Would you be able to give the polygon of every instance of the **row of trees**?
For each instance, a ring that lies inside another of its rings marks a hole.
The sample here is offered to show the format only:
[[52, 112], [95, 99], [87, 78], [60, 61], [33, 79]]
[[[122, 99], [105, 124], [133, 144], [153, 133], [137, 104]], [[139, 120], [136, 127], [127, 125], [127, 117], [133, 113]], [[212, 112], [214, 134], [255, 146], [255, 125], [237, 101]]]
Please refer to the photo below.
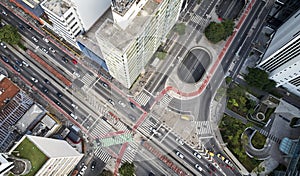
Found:
[[5, 42], [12, 45], [19, 44], [21, 39], [21, 37], [19, 33], [18, 32], [17, 28], [11, 25], [8, 25], [8, 24], [0, 28], [0, 41]]
[[231, 20], [225, 20], [220, 23], [212, 22], [206, 27], [204, 32], [207, 39], [213, 43], [217, 43], [222, 40], [226, 40], [228, 36], [229, 36], [233, 33], [234, 27], [234, 22]]
[[259, 89], [262, 90], [269, 92], [276, 87], [276, 82], [272, 80], [269, 79], [269, 76], [267, 72], [258, 68], [249, 68], [248, 66], [248, 74], [244, 77], [248, 85]]

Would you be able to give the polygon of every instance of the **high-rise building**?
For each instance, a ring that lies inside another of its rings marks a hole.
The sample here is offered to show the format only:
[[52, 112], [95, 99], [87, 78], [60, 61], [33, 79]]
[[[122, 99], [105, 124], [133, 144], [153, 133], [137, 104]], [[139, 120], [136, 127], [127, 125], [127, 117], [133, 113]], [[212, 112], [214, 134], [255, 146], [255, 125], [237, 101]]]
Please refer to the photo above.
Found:
[[43, 8], [49, 19], [50, 24], [44, 23], [52, 30], [67, 41], [77, 47], [76, 41], [75, 37], [87, 30], [92, 26], [95, 22], [110, 6], [112, 0], [91, 0], [87, 1], [79, 0], [46, 0], [41, 3], [41, 7]]
[[14, 167], [14, 163], [7, 160], [8, 158], [8, 156], [2, 153], [0, 153], [0, 176], [1, 176], [5, 174], [9, 171]]
[[292, 16], [281, 26], [278, 29], [273, 35], [270, 42], [268, 47], [259, 64], [258, 63], [258, 67], [268, 72], [270, 79], [274, 80], [277, 84], [277, 87], [282, 86], [291, 92], [295, 94], [300, 96], [300, 10], [299, 10]]
[[[30, 171], [32, 175], [49, 175], [64, 176], [69, 174], [75, 167], [84, 155], [78, 152], [70, 145], [66, 141], [42, 137], [26, 135], [10, 150], [9, 154], [15, 155], [15, 157], [24, 158], [31, 162], [31, 167], [35, 168]], [[33, 155], [29, 153], [35, 153]]]
[[182, 5], [183, 0], [112, 0], [112, 13], [113, 19], [107, 18], [96, 32], [96, 37], [110, 74], [126, 87], [130, 88], [139, 75], [139, 74], [143, 72], [145, 66], [155, 52], [164, 40], [167, 34], [177, 21]]

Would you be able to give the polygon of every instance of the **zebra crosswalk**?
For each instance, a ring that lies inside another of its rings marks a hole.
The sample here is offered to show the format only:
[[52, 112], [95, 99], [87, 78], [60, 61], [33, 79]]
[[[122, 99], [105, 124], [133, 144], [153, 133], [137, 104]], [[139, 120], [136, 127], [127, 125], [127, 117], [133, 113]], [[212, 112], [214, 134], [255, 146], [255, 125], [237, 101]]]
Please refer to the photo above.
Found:
[[155, 125], [155, 124], [149, 120], [149, 118], [145, 120], [144, 121], [139, 127], [139, 131], [140, 130], [144, 133], [150, 135], [150, 127], [156, 126]]
[[112, 127], [105, 123], [100, 120], [100, 122], [98, 119], [97, 123], [96, 121], [92, 127], [90, 127], [89, 133], [92, 137], [97, 138], [98, 138], [105, 135], [108, 131], [110, 131]]
[[263, 135], [270, 139], [279, 144], [281, 141], [282, 140], [277, 137], [271, 134], [265, 130], [264, 129], [260, 129], [259, 132]]
[[94, 151], [94, 155], [105, 163], [106, 163], [112, 158], [111, 155], [110, 155], [100, 147], [99, 147]]
[[209, 135], [212, 135], [213, 131], [212, 130], [211, 125], [209, 121], [197, 121], [195, 122], [196, 124], [196, 130], [198, 135], [202, 136], [207, 135], [205, 136]]
[[196, 25], [200, 25], [201, 26], [201, 30], [205, 28], [209, 21], [208, 19], [204, 18], [199, 15], [195, 14], [195, 15], [191, 17], [191, 22], [195, 23]]
[[172, 100], [174, 98], [170, 96], [171, 95], [165, 94], [161, 100], [159, 101], [160, 105], [160, 106], [167, 107]]
[[134, 141], [132, 142], [130, 142], [122, 159], [122, 162], [126, 162], [126, 161], [130, 163], [133, 162], [134, 159], [140, 145], [140, 144]]
[[129, 133], [130, 131], [131, 133], [131, 130], [127, 128], [127, 126], [123, 123], [119, 121], [117, 121], [115, 125], [114, 123], [114, 127], [119, 131], [124, 131]]
[[137, 102], [143, 106], [145, 106], [148, 102], [150, 100], [151, 96], [150, 96], [143, 91], [134, 99], [137, 101]]
[[87, 73], [82, 77], [81, 81], [85, 84], [84, 85], [82, 88], [83, 90], [87, 90], [92, 85], [96, 79], [96, 77]]

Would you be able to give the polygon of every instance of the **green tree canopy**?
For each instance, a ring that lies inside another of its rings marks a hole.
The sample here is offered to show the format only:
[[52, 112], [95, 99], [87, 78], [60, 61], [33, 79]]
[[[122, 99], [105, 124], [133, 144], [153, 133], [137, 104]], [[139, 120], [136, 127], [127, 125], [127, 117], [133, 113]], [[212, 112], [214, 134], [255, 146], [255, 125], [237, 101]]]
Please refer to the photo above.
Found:
[[233, 33], [234, 26], [234, 22], [231, 20], [226, 20], [221, 23], [212, 22], [206, 27], [204, 32], [207, 39], [211, 41], [212, 43], [216, 43], [222, 40], [227, 40], [225, 39]]
[[184, 35], [185, 33], [186, 25], [183, 23], [179, 23], [175, 25], [175, 32], [176, 32], [180, 35]]
[[268, 78], [269, 76], [267, 72], [258, 68], [249, 68], [248, 66], [248, 74], [244, 77], [246, 81], [249, 86], [255, 87], [259, 89], [269, 91], [273, 89], [276, 85], [276, 82]]
[[107, 170], [103, 170], [103, 172], [99, 175], [102, 176], [113, 176], [113, 173]]
[[119, 172], [121, 176], [133, 176], [135, 171], [134, 164], [132, 163], [126, 162], [119, 168]]
[[11, 45], [18, 44], [20, 42], [21, 38], [20, 34], [18, 32], [17, 28], [13, 27], [15, 26], [7, 25], [3, 26], [5, 27], [0, 28], [0, 40], [9, 44], [13, 44]]

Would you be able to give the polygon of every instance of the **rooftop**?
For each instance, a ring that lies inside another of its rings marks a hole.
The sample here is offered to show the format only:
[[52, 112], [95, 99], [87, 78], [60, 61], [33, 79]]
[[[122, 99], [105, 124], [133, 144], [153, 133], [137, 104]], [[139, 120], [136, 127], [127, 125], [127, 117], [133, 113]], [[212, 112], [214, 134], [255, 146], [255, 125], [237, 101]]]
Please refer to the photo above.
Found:
[[69, 10], [71, 6], [71, 3], [69, 1], [61, 0], [46, 0], [41, 4], [45, 7], [54, 13], [58, 16], [60, 17], [61, 16], [67, 12], [67, 10]]
[[136, 0], [112, 0], [112, 8], [114, 12], [118, 13], [118, 14], [123, 16], [128, 10]]
[[0, 79], [0, 109], [1, 109], [7, 104], [9, 100], [13, 98], [20, 90], [15, 84], [11, 82], [8, 78], [1, 76]]
[[148, 0], [148, 1], [143, 8], [139, 13], [128, 26], [125, 30], [122, 29], [113, 23], [113, 20], [109, 18], [106, 18], [104, 22], [96, 32], [96, 37], [98, 38], [102, 38], [108, 41], [114, 46], [119, 49], [119, 50], [124, 51], [131, 41], [137, 37], [143, 30], [150, 21], [154, 15], [154, 13], [158, 7], [160, 3], [154, 0]]
[[30, 172], [25, 176], [34, 176], [39, 170], [46, 162], [48, 159], [48, 157], [31, 141], [26, 137], [24, 136], [23, 140], [22, 141], [12, 152], [12, 154], [16, 156], [16, 157], [28, 159], [31, 163], [32, 166]]
[[31, 8], [34, 8], [39, 5], [40, 1], [38, 0], [22, 0], [22, 2], [23, 2]]

